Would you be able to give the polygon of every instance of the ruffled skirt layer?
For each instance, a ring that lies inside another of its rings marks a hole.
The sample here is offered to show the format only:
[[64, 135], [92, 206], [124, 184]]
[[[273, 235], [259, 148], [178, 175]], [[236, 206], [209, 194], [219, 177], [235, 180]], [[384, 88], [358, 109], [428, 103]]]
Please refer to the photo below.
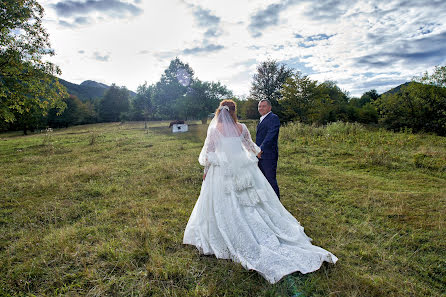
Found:
[[323, 262], [335, 263], [338, 259], [333, 254], [317, 246], [311, 245], [311, 239], [304, 233], [304, 229], [300, 224], [283, 206], [278, 199], [274, 191], [255, 163], [251, 163], [235, 173], [218, 166], [211, 166], [203, 183], [200, 195], [193, 210], [185, 230], [183, 243], [196, 246], [201, 253], [208, 255], [212, 254], [219, 258], [232, 260], [240, 263], [247, 269], [255, 270], [271, 283], [279, 281], [283, 276], [298, 271], [305, 274], [319, 269]]

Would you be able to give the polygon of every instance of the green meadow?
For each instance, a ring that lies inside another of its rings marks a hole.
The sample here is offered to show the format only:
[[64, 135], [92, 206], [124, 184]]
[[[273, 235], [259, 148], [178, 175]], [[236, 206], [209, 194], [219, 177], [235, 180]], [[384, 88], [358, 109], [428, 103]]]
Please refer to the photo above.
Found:
[[[23, 136], [18, 133], [0, 133], [0, 296], [331, 296], [440, 296], [446, 294], [446, 138], [427, 134], [413, 134], [408, 131], [393, 132], [354, 124], [336, 123], [323, 127], [294, 124], [282, 127], [280, 132], [278, 178], [284, 206], [299, 220], [314, 243], [334, 253], [340, 259], [336, 265], [324, 264], [320, 270], [306, 275], [294, 273], [272, 286], [255, 272], [243, 269], [239, 264], [202, 255], [193, 247], [182, 245], [183, 231], [200, 191], [203, 171], [197, 161], [206, 133], [206, 125], [191, 122], [187, 133], [172, 134], [166, 122], [151, 122], [147, 130], [140, 121], [79, 126]], [[255, 122], [247, 122], [254, 137]]]

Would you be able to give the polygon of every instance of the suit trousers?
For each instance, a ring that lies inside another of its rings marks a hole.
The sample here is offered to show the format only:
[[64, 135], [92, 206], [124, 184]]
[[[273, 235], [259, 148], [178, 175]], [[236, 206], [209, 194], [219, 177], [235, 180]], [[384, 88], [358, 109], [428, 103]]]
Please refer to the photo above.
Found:
[[277, 165], [277, 159], [259, 159], [258, 166], [272, 187], [276, 193], [279, 199], [280, 199], [280, 193], [276, 177]]

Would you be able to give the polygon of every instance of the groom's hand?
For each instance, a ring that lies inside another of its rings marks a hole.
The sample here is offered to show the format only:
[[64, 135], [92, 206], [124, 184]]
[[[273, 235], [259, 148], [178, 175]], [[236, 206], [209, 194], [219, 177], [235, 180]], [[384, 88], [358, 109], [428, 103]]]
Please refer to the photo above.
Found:
[[263, 152], [264, 151], [260, 151], [257, 156], [259, 159], [260, 159]]

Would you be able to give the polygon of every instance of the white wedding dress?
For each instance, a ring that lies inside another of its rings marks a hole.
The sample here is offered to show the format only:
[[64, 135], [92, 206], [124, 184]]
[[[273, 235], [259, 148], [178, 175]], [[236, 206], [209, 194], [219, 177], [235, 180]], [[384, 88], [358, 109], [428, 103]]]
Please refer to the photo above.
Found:
[[202, 185], [201, 192], [190, 217], [184, 233], [183, 243], [196, 246], [200, 252], [206, 255], [214, 254], [217, 258], [228, 259], [241, 263], [245, 268], [255, 270], [271, 283], [276, 283], [284, 276], [296, 271], [307, 273], [317, 270], [324, 261], [335, 263], [338, 259], [333, 254], [317, 246], [311, 245], [311, 239], [304, 233], [304, 229], [300, 224], [283, 206], [272, 188], [258, 167], [256, 155], [260, 150], [251, 139], [248, 129], [242, 124], [243, 129], [240, 135], [225, 136], [217, 126], [212, 127], [211, 123], [205, 143], [199, 159], [200, 163], [207, 167], [207, 175]]

